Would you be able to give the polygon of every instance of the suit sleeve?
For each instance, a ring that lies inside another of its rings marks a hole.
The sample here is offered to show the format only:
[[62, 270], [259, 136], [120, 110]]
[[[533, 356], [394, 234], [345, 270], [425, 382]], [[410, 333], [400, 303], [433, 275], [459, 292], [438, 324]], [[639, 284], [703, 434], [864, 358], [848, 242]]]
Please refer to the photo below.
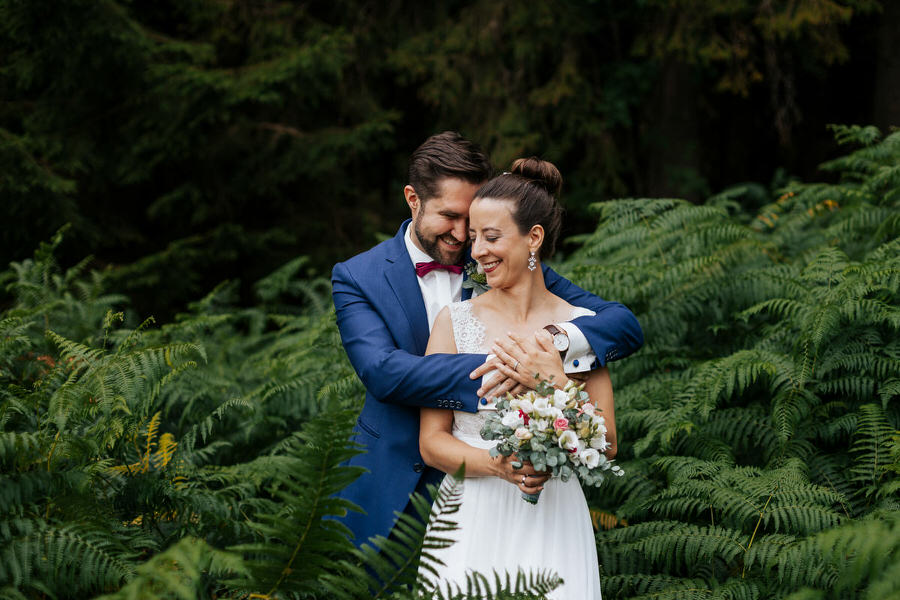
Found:
[[598, 359], [600, 367], [609, 362], [623, 358], [637, 351], [643, 344], [643, 334], [637, 319], [630, 310], [620, 303], [604, 300], [586, 291], [564, 278], [548, 267], [544, 271], [547, 289], [571, 304], [593, 310], [597, 315], [578, 317], [572, 321], [584, 334]]
[[351, 363], [370, 395], [380, 402], [432, 408], [450, 408], [472, 412], [477, 410], [477, 392], [481, 381], [469, 379], [469, 373], [484, 362], [485, 354], [435, 354], [427, 356], [414, 355], [398, 347], [382, 317], [374, 308], [342, 262], [334, 267], [332, 277], [333, 300], [343, 345]]

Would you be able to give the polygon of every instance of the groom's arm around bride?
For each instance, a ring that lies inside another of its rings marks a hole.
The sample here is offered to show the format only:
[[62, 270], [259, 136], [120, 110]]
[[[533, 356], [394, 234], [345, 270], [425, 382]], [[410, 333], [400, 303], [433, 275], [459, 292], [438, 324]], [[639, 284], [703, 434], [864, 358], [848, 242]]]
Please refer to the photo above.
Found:
[[[485, 354], [437, 354], [425, 356], [431, 321], [440, 309], [455, 300], [468, 299], [469, 289], [460, 289], [462, 278], [459, 267], [466, 258], [469, 207], [478, 187], [490, 178], [491, 168], [486, 156], [475, 144], [450, 131], [429, 138], [413, 155], [410, 162], [409, 183], [403, 190], [413, 218], [403, 223], [396, 236], [344, 262], [335, 265], [332, 276], [333, 298], [343, 345], [354, 368], [366, 388], [366, 399], [355, 429], [355, 439], [366, 450], [350, 462], [368, 470], [339, 495], [362, 507], [365, 514], [353, 513], [342, 519], [360, 544], [375, 535], [389, 535], [396, 513], [406, 510], [410, 494], [440, 480], [442, 473], [425, 466], [418, 445], [420, 407], [477, 411], [480, 381], [467, 376], [485, 362]], [[642, 345], [641, 329], [632, 313], [619, 303], [605, 301], [586, 292], [544, 267], [547, 288], [572, 304], [593, 310], [597, 315], [575, 319], [572, 324], [582, 332], [601, 365], [632, 353]], [[441, 270], [417, 274], [420, 260], [430, 260]]]

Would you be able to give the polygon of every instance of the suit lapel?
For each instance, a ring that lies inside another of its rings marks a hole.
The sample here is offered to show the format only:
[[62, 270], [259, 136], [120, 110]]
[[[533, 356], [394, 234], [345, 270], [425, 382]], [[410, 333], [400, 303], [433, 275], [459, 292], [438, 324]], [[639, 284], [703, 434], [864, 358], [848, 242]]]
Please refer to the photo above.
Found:
[[421, 291], [411, 259], [406, 249], [404, 240], [406, 221], [394, 239], [394, 247], [390, 257], [386, 258], [389, 263], [385, 269], [384, 274], [388, 284], [395, 294], [399, 307], [409, 323], [413, 335], [416, 353], [423, 355], [425, 351], [430, 333], [428, 325], [427, 315]]

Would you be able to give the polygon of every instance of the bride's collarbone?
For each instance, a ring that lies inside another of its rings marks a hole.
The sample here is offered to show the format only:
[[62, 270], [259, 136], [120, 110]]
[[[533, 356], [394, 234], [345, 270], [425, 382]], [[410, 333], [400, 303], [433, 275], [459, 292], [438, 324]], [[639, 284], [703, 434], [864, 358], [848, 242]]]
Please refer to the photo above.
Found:
[[528, 315], [519, 318], [506, 307], [498, 306], [491, 303], [481, 303], [472, 305], [476, 316], [485, 326], [487, 336], [498, 337], [503, 336], [510, 332], [523, 336], [532, 334], [548, 324], [569, 321], [574, 307], [563, 301], [530, 311]]

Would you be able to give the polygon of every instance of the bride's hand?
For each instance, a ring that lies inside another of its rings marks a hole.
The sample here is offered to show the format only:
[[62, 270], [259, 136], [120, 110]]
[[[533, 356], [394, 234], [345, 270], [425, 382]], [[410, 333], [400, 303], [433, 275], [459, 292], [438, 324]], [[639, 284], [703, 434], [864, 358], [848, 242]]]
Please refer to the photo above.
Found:
[[563, 386], [567, 379], [560, 354], [553, 345], [551, 334], [542, 328], [531, 338], [523, 338], [510, 332], [506, 340], [496, 340], [490, 351], [496, 355], [498, 362], [498, 370], [501, 374], [527, 388], [533, 389], [540, 380], [546, 380], [557, 386]]
[[[531, 463], [521, 461], [514, 455], [505, 457], [501, 456], [496, 459], [497, 476], [514, 484], [523, 492], [529, 494], [535, 494], [539, 492], [543, 489], [543, 485], [550, 476], [549, 472], [537, 472]], [[521, 462], [521, 467], [516, 468], [513, 463], [517, 464]]]

